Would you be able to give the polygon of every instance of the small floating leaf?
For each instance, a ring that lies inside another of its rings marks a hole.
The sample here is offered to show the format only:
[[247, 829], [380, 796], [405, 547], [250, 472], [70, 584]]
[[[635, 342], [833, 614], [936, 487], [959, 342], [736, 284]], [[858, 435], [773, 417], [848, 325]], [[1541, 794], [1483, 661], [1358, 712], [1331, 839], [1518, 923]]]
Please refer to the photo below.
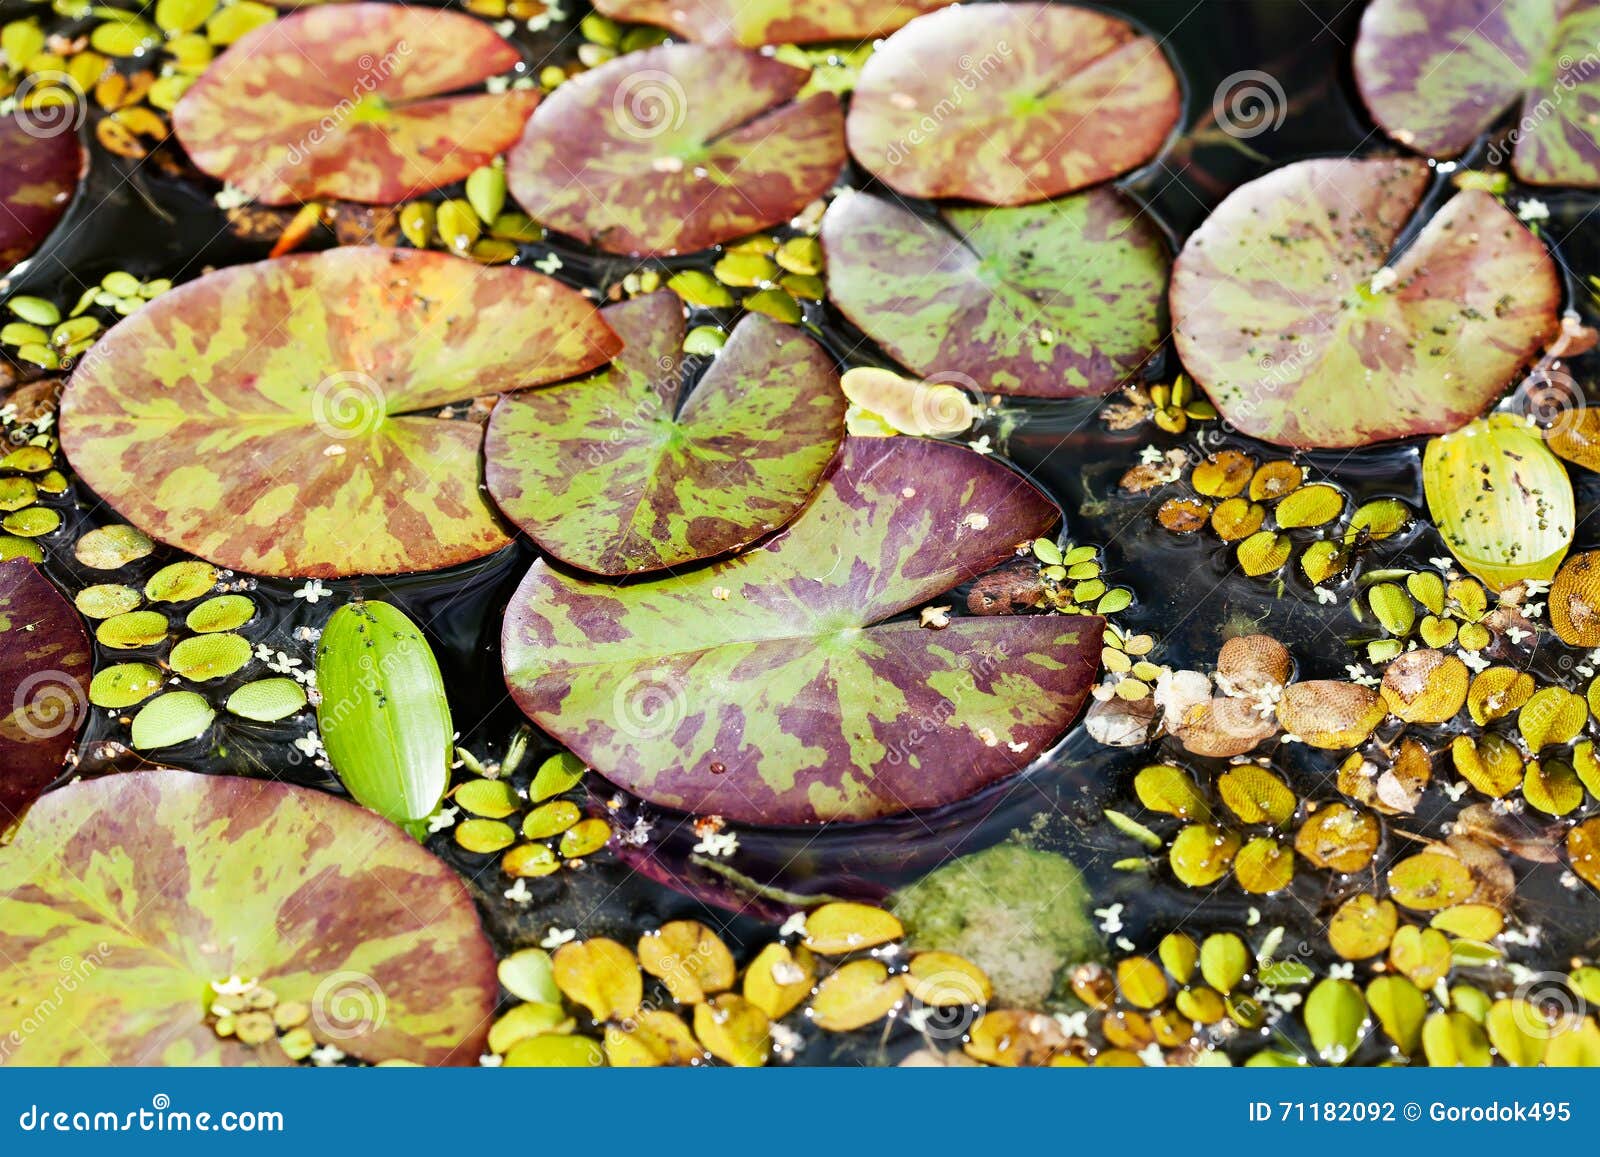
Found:
[[237, 594], [224, 594], [207, 599], [193, 608], [186, 617], [185, 624], [192, 631], [201, 634], [235, 630], [252, 620], [257, 612], [253, 601], [246, 596]]
[[474, 779], [459, 785], [452, 793], [452, 800], [471, 814], [492, 819], [502, 819], [520, 810], [521, 801], [514, 788], [510, 783], [501, 780], [485, 779]]
[[88, 568], [103, 570], [118, 569], [153, 552], [154, 544], [150, 538], [132, 526], [112, 525], [94, 529], [81, 536], [74, 546], [75, 557]]
[[320, 638], [316, 658], [319, 727], [330, 763], [352, 797], [398, 824], [414, 823], [432, 815], [448, 784], [453, 730], [442, 678], [430, 647], [415, 624], [402, 611], [384, 602], [366, 601], [346, 604], [333, 613]]
[[765, 946], [746, 969], [742, 990], [745, 997], [775, 1021], [787, 1015], [808, 997], [816, 976], [816, 963], [813, 954], [802, 945], [792, 949], [778, 941]]
[[581, 759], [568, 752], [561, 752], [548, 758], [541, 764], [530, 785], [529, 792], [530, 801], [538, 803], [569, 791], [581, 781], [586, 768]]
[[96, 673], [90, 684], [89, 699], [94, 705], [114, 710], [120, 710], [140, 703], [161, 687], [164, 677], [159, 667], [147, 663], [127, 663], [109, 666]]
[[879, 1021], [903, 1000], [906, 989], [903, 977], [889, 974], [885, 965], [878, 960], [862, 959], [848, 962], [824, 978], [812, 999], [810, 1011], [813, 1022], [827, 1031], [840, 1032], [851, 1031]]
[[587, 1009], [596, 1021], [628, 1019], [638, 1011], [643, 997], [642, 974], [632, 952], [618, 942], [605, 938], [594, 938], [563, 945], [554, 955], [552, 975], [556, 984], [567, 997]]
[[179, 691], [162, 694], [149, 701], [132, 719], [131, 744], [142, 752], [181, 744], [197, 738], [206, 733], [215, 717], [215, 711], [203, 696], [195, 692]]
[[732, 993], [725, 993], [695, 1006], [693, 1017], [695, 1035], [708, 1051], [720, 1060], [737, 1067], [757, 1067], [766, 1064], [770, 1047], [770, 1023], [765, 1013], [744, 998]]
[[904, 936], [904, 929], [899, 919], [883, 909], [859, 903], [842, 901], [824, 904], [807, 915], [805, 925], [805, 946], [820, 955], [838, 955], [879, 946]]
[[693, 919], [667, 922], [656, 932], [641, 937], [638, 944], [638, 958], [642, 969], [663, 982], [674, 999], [682, 1004], [696, 1003], [732, 987], [737, 977], [737, 969], [732, 955], [724, 942], [707, 926]]
[[497, 967], [499, 981], [505, 989], [520, 1000], [537, 1003], [560, 1004], [561, 993], [553, 978], [553, 964], [549, 953], [542, 948], [526, 948], [514, 952], [502, 958]]
[[292, 678], [278, 677], [259, 680], [244, 684], [231, 693], [225, 705], [226, 710], [235, 715], [258, 722], [276, 722], [297, 713], [307, 705], [307, 696], [299, 683]]
[[96, 628], [96, 638], [106, 647], [116, 649], [136, 649], [153, 645], [165, 641], [169, 626], [166, 616], [156, 611], [131, 611], [102, 621]]
[[203, 681], [225, 677], [234, 674], [246, 665], [252, 657], [252, 647], [248, 640], [239, 635], [230, 633], [197, 635], [180, 641], [173, 647], [169, 662], [176, 673], [192, 681]]

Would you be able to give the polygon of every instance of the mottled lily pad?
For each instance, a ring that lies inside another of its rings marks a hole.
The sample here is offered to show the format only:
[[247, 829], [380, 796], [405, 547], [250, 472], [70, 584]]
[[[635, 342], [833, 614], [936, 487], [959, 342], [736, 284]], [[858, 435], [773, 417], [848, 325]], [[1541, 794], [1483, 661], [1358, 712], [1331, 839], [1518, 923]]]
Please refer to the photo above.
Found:
[[513, 395], [496, 407], [486, 438], [486, 481], [500, 509], [555, 558], [590, 571], [613, 575], [656, 570], [721, 554], [743, 546], [790, 521], [814, 489], [843, 436], [845, 402], [829, 355], [801, 331], [756, 314], [745, 317], [689, 395], [681, 351], [685, 329], [681, 300], [663, 291], [605, 309], [604, 316], [626, 345], [615, 364], [594, 379]]
[[384, 3], [334, 4], [298, 12], [240, 38], [187, 92], [173, 113], [173, 127], [196, 166], [272, 206], [325, 197], [388, 205], [462, 179], [512, 144], [538, 100], [538, 92], [511, 88], [499, 94], [462, 92], [518, 64], [519, 52], [483, 22], [463, 14]]
[[115, 327], [81, 363], [62, 402], [62, 445], [85, 482], [149, 534], [219, 565], [256, 574], [323, 577], [435, 569], [486, 555], [509, 542], [478, 487], [481, 431], [475, 423], [440, 419], [432, 410], [484, 393], [553, 381], [594, 369], [621, 346], [586, 300], [547, 277], [519, 269], [487, 269], [448, 255], [355, 247], [224, 269], [171, 291]]
[[946, 6], [952, 0], [829, 0], [825, 4], [810, 0], [597, 0], [594, 8], [615, 20], [661, 26], [690, 41], [715, 44], [736, 44], [754, 48], [770, 44], [812, 43], [835, 40], [867, 40], [896, 30], [917, 14]]
[[61, 219], [76, 189], [85, 164], [85, 154], [75, 133], [71, 130], [70, 117], [56, 117], [44, 122], [38, 113], [19, 112], [12, 115], [0, 115], [0, 221], [0, 276], [31, 255]]
[[59, 773], [88, 712], [88, 689], [91, 663], [89, 639], [75, 610], [31, 561], [19, 558], [0, 563], [0, 635], [4, 641], [4, 660], [0, 662], [0, 730], [0, 834], [9, 829]]
[[1408, 436], [1449, 432], [1484, 411], [1555, 331], [1562, 289], [1547, 249], [1492, 196], [1476, 189], [1461, 192], [1445, 203], [1390, 265], [1391, 250], [1425, 191], [1430, 171], [1422, 160], [1306, 160], [1283, 168], [1237, 189], [1191, 237], [1175, 265], [1170, 298], [1178, 348], [1185, 365], [1227, 420], [1245, 433], [1276, 443], [1303, 448], [1354, 447]]
[[925, 375], [963, 374], [985, 392], [1048, 397], [1108, 394], [1133, 373], [1162, 340], [1162, 296], [1168, 269], [1168, 252], [1162, 235], [1121, 193], [1106, 189], [1039, 205], [1004, 209], [950, 208], [931, 220], [874, 195], [847, 193], [834, 202], [824, 218], [821, 235], [827, 253], [829, 298], [849, 319], [909, 369]]
[[539, 108], [509, 156], [507, 170], [512, 196], [538, 221], [613, 253], [659, 255], [694, 251], [786, 221], [829, 188], [846, 160], [843, 118], [836, 95], [824, 91], [796, 100], [808, 77], [804, 71], [745, 50], [687, 45], [667, 45], [629, 54], [567, 81]]
[[790, 528], [758, 550], [685, 574], [620, 587], [572, 577], [538, 561], [511, 600], [502, 642], [508, 684], [522, 709], [603, 775], [659, 805], [770, 825], [857, 820], [946, 803], [1019, 771], [1063, 732], [1078, 712], [1096, 671], [1103, 623], [1094, 617], [960, 618], [935, 631], [912, 620], [885, 622], [1004, 560], [1055, 522], [1056, 510], [1039, 492], [1002, 465], [956, 445], [919, 439], [848, 438], [837, 467]]
[[[288, 1063], [272, 1042], [255, 1048], [219, 1036], [206, 1021], [211, 985], [235, 977], [252, 978], [282, 1001], [307, 1004], [312, 1035], [366, 1061], [407, 1060], [425, 1064], [472, 1063], [482, 1050], [498, 994], [493, 951], [482, 933], [470, 894], [457, 876], [387, 821], [333, 796], [277, 782], [163, 770], [127, 773], [72, 785], [48, 796], [34, 808], [14, 845], [0, 852], [0, 938], [11, 996], [0, 1011], [0, 1032], [15, 1043], [5, 1062], [26, 1065], [235, 1065]], [[41, 1001], [54, 1001], [55, 1014], [33, 1030], [13, 1035]], [[69, 966], [77, 983], [63, 984]]]
[[[1571, 0], [1374, 0], [1365, 11], [1354, 53], [1355, 76], [1364, 102], [1381, 128], [1400, 143], [1435, 158], [1457, 157], [1514, 108], [1517, 114], [1508, 140], [1514, 170], [1523, 181], [1539, 184], [1600, 186], [1600, 74], [1594, 66], [1595, 45], [1600, 42], [1600, 6]], [[1501, 160], [1498, 145], [1490, 160]]]
[[848, 144], [857, 161], [890, 187], [909, 196], [962, 198], [999, 205], [1027, 204], [1082, 189], [1139, 167], [1158, 153], [1179, 119], [1182, 101], [1179, 81], [1158, 43], [1121, 19], [1091, 9], [1040, 3], [953, 6], [913, 20], [880, 47], [861, 70], [848, 117]]

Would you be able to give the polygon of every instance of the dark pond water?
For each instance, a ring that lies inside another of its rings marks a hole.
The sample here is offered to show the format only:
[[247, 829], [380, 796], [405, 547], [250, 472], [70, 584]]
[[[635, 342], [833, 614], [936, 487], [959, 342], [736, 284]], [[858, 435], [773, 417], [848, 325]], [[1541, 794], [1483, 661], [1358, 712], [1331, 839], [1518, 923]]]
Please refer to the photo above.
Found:
[[[956, 854], [974, 852], [1023, 828], [1085, 869], [1099, 904], [1124, 903], [1125, 935], [1143, 949], [1180, 921], [1192, 930], [1282, 924], [1307, 960], [1326, 960], [1326, 940], [1313, 929], [1340, 898], [1309, 871], [1285, 892], [1263, 900], [1226, 888], [1204, 896], [1154, 875], [1113, 871], [1109, 865], [1140, 850], [1099, 821], [1101, 808], [1127, 802], [1131, 774], [1153, 754], [1097, 746], [1080, 726], [1022, 776], [953, 807], [885, 822], [812, 831], [743, 831], [736, 866], [743, 873], [790, 892], [877, 897]], [[1387, 151], [1356, 99], [1348, 62], [1361, 4], [1308, 0], [1129, 0], [1114, 7], [1166, 40], [1186, 84], [1184, 130], [1156, 163], [1123, 182], [1177, 245], [1230, 189], [1291, 159]], [[1111, 576], [1138, 594], [1122, 622], [1159, 638], [1158, 662], [1208, 668], [1223, 637], [1248, 629], [1273, 634], [1291, 646], [1304, 677], [1339, 677], [1362, 656], [1345, 643], [1362, 632], [1344, 605], [1321, 606], [1301, 580], [1278, 587], [1237, 574], [1230, 550], [1205, 534], [1179, 539], [1156, 527], [1149, 499], [1116, 495], [1115, 484], [1144, 446], [1194, 445], [1196, 434], [1110, 433], [1087, 402], [1014, 404], [1005, 455], [1060, 502], [1073, 541], [1103, 544]], [[653, 811], [654, 839], [625, 863], [603, 855], [581, 872], [528, 881], [534, 900], [522, 906], [506, 902], [495, 858], [463, 853], [444, 833], [431, 846], [473, 882], [492, 933], [503, 947], [537, 942], [551, 925], [619, 935], [676, 914], [697, 913], [745, 945], [771, 935], [763, 921], [781, 917], [782, 904], [758, 901], [691, 857], [687, 819]], [[235, 237], [206, 187], [148, 164], [136, 170], [97, 154], [91, 179], [53, 241], [12, 287], [70, 301], [84, 284], [114, 269], [183, 281], [211, 266], [259, 259], [268, 246]], [[499, 758], [521, 721], [501, 682], [497, 640], [501, 610], [535, 553], [521, 544], [468, 567], [429, 576], [328, 584], [340, 597], [353, 590], [394, 601], [425, 626], [441, 662], [463, 745], [482, 759]], [[164, 753], [166, 763], [277, 776], [338, 790], [337, 784], [289, 745], [304, 733], [305, 717], [276, 727], [222, 721], [204, 742]], [[1520, 866], [1519, 910], [1545, 927], [1545, 959], [1597, 946], [1600, 901], [1558, 886], [1554, 869]], [[1359, 499], [1392, 495], [1423, 511], [1418, 446], [1403, 444], [1350, 454], [1310, 456], [1306, 463]], [[1242, 141], [1217, 129], [1212, 96], [1230, 78], [1255, 69], [1283, 86], [1282, 122]], [[244, 633], [310, 662], [310, 646], [293, 638], [294, 628], [318, 625], [332, 605], [293, 598], [297, 584], [262, 581], [254, 591], [264, 613]], [[1580, 275], [1600, 269], [1600, 231], [1579, 227], [1596, 202], [1589, 196], [1542, 193], [1553, 214], [1545, 229], [1565, 266]], [[570, 284], [603, 291], [631, 269], [558, 241], [524, 247], [526, 260], [557, 251]], [[1301, 794], [1333, 797], [1333, 759], [1298, 746], [1284, 751], [1282, 765]], [[1435, 532], [1424, 527], [1385, 544], [1365, 565], [1418, 564], [1446, 553]], [[807, 318], [829, 347], [863, 361], [861, 339], [830, 309], [814, 307]], [[1600, 479], [1579, 481], [1579, 547], [1600, 541], [1593, 519]], [[576, 49], [565, 27], [522, 41], [536, 64]], [[70, 589], [90, 580], [67, 553], [47, 568]], [[120, 734], [115, 724], [99, 717], [82, 745], [91, 766], [101, 740]], [[83, 523], [115, 520], [88, 495], [81, 495]], [[1406, 827], [1420, 835], [1438, 831], [1431, 803]], [[1210, 423], [1203, 435], [1211, 446], [1248, 443]], [[524, 776], [550, 746], [536, 735]], [[1589, 295], [1573, 292], [1572, 303], [1594, 322]], [[1150, 379], [1169, 380], [1176, 366], [1157, 362]], [[813, 1061], [840, 1055], [815, 1048], [803, 1055]], [[619, 812], [625, 823], [639, 813], [631, 800]], [[610, 799], [613, 790], [595, 781], [596, 799]], [[1579, 378], [1587, 387], [1594, 369], [1580, 362]], [[1448, 178], [1440, 175], [1433, 197], [1447, 195]]]

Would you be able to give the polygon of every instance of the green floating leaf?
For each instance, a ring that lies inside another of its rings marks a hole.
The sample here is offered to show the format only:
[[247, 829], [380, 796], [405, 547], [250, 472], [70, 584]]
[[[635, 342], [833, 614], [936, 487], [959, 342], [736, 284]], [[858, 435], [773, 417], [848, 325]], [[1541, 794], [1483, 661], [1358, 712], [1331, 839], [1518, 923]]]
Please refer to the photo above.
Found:
[[479, 487], [481, 431], [475, 423], [440, 419], [438, 408], [496, 390], [538, 385], [596, 368], [621, 345], [584, 298], [543, 275], [519, 269], [486, 269], [446, 254], [364, 247], [347, 247], [219, 270], [163, 295], [115, 327], [82, 362], [62, 400], [61, 434], [64, 451], [88, 485], [152, 535], [221, 566], [262, 575], [327, 577], [435, 569], [481, 557], [509, 542]]
[[224, 594], [207, 599], [192, 609], [185, 618], [186, 627], [197, 633], [213, 633], [234, 630], [244, 625], [254, 618], [256, 611], [253, 601], [246, 596], [237, 594]]
[[186, 602], [200, 597], [210, 592], [216, 584], [218, 576], [215, 568], [208, 563], [195, 560], [186, 560], [161, 568], [145, 583], [145, 595], [154, 602]]
[[529, 797], [532, 802], [538, 803], [562, 794], [576, 786], [582, 779], [587, 767], [581, 759], [568, 752], [561, 752], [546, 759], [538, 769], [530, 786]]
[[537, 561], [511, 601], [502, 640], [507, 681], [522, 710], [600, 773], [656, 804], [748, 822], [782, 824], [861, 819], [950, 802], [1018, 771], [1057, 739], [1079, 712], [1097, 668], [1104, 621], [1091, 617], [963, 617], [936, 631], [914, 621], [884, 622], [1013, 556], [1015, 544], [1040, 536], [1057, 520], [1045, 497], [997, 461], [952, 444], [922, 439], [847, 438], [837, 467], [786, 533], [737, 558], [673, 576], [619, 586], [575, 578]]
[[930, 219], [876, 196], [847, 192], [834, 201], [823, 220], [821, 237], [826, 250], [829, 299], [859, 328], [905, 366], [926, 377], [968, 383], [981, 392], [1044, 397], [1099, 395], [1111, 392], [1136, 371], [1163, 340], [1163, 300], [1169, 257], [1164, 237], [1145, 215], [1115, 189], [1103, 189], [1021, 209], [948, 208]]
[[1140, 166], [1158, 154], [1183, 110], [1181, 84], [1159, 43], [1113, 15], [1071, 5], [1003, 4], [994, 6], [959, 5], [915, 19], [877, 48], [862, 68], [851, 101], [847, 135], [853, 156], [883, 183], [908, 196], [961, 198], [992, 204], [1028, 204], [1095, 185]]
[[76, 612], [32, 562], [20, 558], [0, 563], [0, 717], [0, 834], [6, 833], [58, 774], [88, 713], [86, 699], [91, 663], [89, 639]]
[[247, 664], [252, 656], [251, 642], [239, 635], [230, 633], [200, 634], [183, 640], [173, 647], [169, 661], [174, 671], [185, 678], [197, 682], [221, 678], [234, 674]]
[[847, 157], [839, 98], [827, 91], [797, 98], [809, 74], [772, 58], [741, 50], [674, 43], [631, 53], [566, 80], [539, 107], [508, 157], [507, 174], [514, 199], [538, 221], [612, 253], [642, 256], [695, 252], [789, 220], [830, 188]]
[[94, 705], [113, 710], [121, 710], [144, 701], [162, 685], [163, 677], [160, 667], [147, 663], [128, 663], [109, 666], [96, 673], [90, 683], [89, 700]]
[[802, 332], [758, 316], [745, 316], [700, 382], [687, 394], [680, 352], [685, 331], [682, 305], [674, 293], [663, 291], [607, 308], [602, 314], [626, 345], [614, 365], [595, 379], [510, 395], [496, 407], [485, 442], [486, 482], [500, 509], [551, 555], [576, 567], [606, 575], [642, 573], [729, 553], [787, 523], [811, 495], [843, 436], [846, 405], [829, 355]]
[[1343, 1065], [1352, 1057], [1362, 1040], [1366, 1031], [1368, 1008], [1361, 989], [1351, 981], [1329, 978], [1321, 981], [1312, 989], [1305, 1001], [1304, 1020], [1313, 1045], [1322, 1060], [1332, 1065]]
[[[318, 791], [257, 779], [161, 770], [125, 773], [69, 785], [36, 804], [13, 845], [0, 850], [0, 958], [8, 961], [0, 1029], [13, 1044], [6, 1060], [20, 1065], [283, 1065], [288, 1058], [273, 1041], [254, 1047], [218, 1035], [206, 1018], [214, 984], [251, 977], [280, 1000], [308, 1005], [313, 1034], [363, 1061], [406, 1060], [429, 1065], [474, 1063], [482, 1051], [498, 994], [493, 950], [483, 935], [471, 896], [456, 874], [373, 814]], [[53, 1015], [34, 1020], [34, 1009], [47, 1006]]]
[[149, 701], [132, 719], [131, 738], [134, 748], [144, 751], [174, 746], [193, 740], [205, 734], [215, 717], [215, 712], [204, 696], [190, 690], [164, 693]]
[[436, 810], [448, 784], [453, 732], [448, 704], [436, 659], [419, 629], [404, 613], [386, 602], [362, 601], [342, 605], [330, 618], [319, 641], [316, 659], [317, 684], [322, 697], [316, 712], [323, 743], [336, 774], [357, 801], [398, 824], [422, 821]]
[[[1441, 158], [1459, 156], [1514, 107], [1521, 113], [1510, 151], [1517, 177], [1532, 184], [1600, 186], [1600, 129], [1592, 113], [1600, 97], [1600, 76], [1594, 67], [1594, 51], [1600, 40], [1600, 9], [1591, 3], [1562, 0], [1502, 0], [1488, 8], [1455, 0], [1374, 0], [1364, 14], [1354, 53], [1354, 71], [1361, 95], [1376, 122], [1395, 140], [1422, 153]], [[1504, 159], [1498, 143], [1489, 154], [1491, 164]]]
[[1567, 469], [1547, 447], [1538, 432], [1512, 416], [1497, 413], [1453, 433], [1429, 440], [1423, 458], [1423, 479], [1429, 511], [1448, 548], [1463, 568], [1497, 592], [1524, 579], [1551, 580], [1570, 545], [1576, 524], [1574, 495]]
[[1443, 205], [1397, 257], [1392, 252], [1432, 177], [1426, 162], [1406, 159], [1325, 159], [1292, 163], [1237, 189], [1192, 233], [1173, 269], [1171, 304], [1179, 356], [1225, 418], [1247, 435], [1298, 448], [1343, 448], [1456, 429], [1484, 411], [1557, 330], [1562, 292], [1554, 263], [1544, 245], [1492, 196], [1477, 189], [1460, 192]]
[[276, 722], [297, 713], [307, 705], [307, 696], [298, 682], [292, 678], [276, 677], [247, 683], [237, 688], [229, 697], [225, 706], [227, 711], [240, 717], [258, 722]]

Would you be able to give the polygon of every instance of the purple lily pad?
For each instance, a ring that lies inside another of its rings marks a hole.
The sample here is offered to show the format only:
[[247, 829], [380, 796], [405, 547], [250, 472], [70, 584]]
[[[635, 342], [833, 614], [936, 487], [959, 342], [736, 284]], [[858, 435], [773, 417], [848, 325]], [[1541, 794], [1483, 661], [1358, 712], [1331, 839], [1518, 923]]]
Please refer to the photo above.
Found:
[[523, 711], [602, 774], [656, 805], [773, 826], [862, 819], [946, 804], [1019, 771], [1063, 734], [1083, 704], [1098, 668], [1103, 620], [1080, 616], [957, 618], [941, 630], [894, 618], [1007, 559], [1057, 521], [1056, 509], [1044, 495], [1004, 465], [957, 445], [920, 438], [849, 438], [838, 465], [794, 523], [762, 547], [691, 572], [619, 586], [565, 574], [540, 560], [511, 599], [502, 636], [507, 685]]
[[87, 158], [69, 119], [62, 121], [59, 108], [42, 114], [23, 111], [0, 117], [0, 276], [33, 253], [64, 215], [81, 178]]

